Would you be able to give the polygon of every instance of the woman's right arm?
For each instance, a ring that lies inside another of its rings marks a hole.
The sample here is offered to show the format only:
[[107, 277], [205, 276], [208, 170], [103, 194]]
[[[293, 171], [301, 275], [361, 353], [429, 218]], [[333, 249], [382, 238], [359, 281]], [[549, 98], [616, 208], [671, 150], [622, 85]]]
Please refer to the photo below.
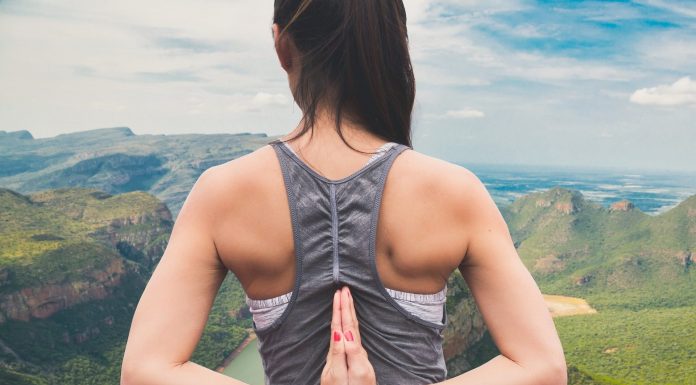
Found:
[[120, 381], [121, 385], [186, 385], [195, 384], [218, 385], [246, 385], [245, 383], [190, 361], [191, 356], [197, 346], [206, 324], [213, 301], [228, 271], [220, 259], [212, 237], [217, 209], [216, 198], [227, 197], [227, 191], [221, 191], [219, 180], [216, 176], [217, 167], [207, 170], [199, 177], [188, 196], [177, 218], [164, 253], [146, 286], [135, 311], [124, 354]]
[[538, 286], [518, 255], [504, 219], [482, 182], [469, 170], [463, 169], [464, 173], [458, 180], [462, 182], [457, 208], [466, 229], [467, 250], [459, 268], [474, 297], [490, 333], [501, 354], [482, 365], [438, 384], [447, 385], [485, 384], [490, 385], [566, 385], [567, 377], [564, 353], [551, 316]]

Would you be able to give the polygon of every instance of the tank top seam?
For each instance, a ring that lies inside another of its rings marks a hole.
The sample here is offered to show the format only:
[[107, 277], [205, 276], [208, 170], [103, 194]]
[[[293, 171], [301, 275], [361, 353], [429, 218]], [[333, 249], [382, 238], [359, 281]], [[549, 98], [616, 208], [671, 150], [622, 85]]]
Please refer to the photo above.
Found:
[[340, 281], [339, 278], [340, 273], [339, 266], [338, 234], [338, 218], [336, 198], [336, 184], [330, 184], [330, 205], [332, 228], [331, 227], [332, 247], [332, 277], [334, 285], [337, 286]]

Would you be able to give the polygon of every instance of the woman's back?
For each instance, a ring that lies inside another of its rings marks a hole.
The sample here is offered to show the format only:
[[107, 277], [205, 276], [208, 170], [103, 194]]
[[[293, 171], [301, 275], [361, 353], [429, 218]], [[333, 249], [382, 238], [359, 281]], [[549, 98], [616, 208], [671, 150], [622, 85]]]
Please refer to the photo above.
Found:
[[[325, 360], [333, 289], [349, 285], [356, 298], [356, 309], [365, 336], [366, 346], [378, 378], [390, 383], [431, 383], [444, 380], [446, 373], [442, 351], [442, 331], [446, 322], [434, 323], [411, 313], [389, 298], [384, 288], [427, 294], [439, 292], [466, 252], [460, 213], [452, 205], [465, 191], [455, 185], [462, 179], [447, 173], [463, 172], [461, 168], [416, 153], [403, 144], [394, 146], [375, 162], [364, 164], [334, 178], [321, 175], [281, 142], [276, 140], [251, 154], [219, 167], [218, 180], [239, 184], [238, 193], [220, 194], [231, 202], [221, 209], [215, 240], [221, 260], [240, 280], [248, 296], [257, 301], [293, 291], [293, 296], [283, 314], [269, 327], [257, 328], [259, 347], [270, 383], [315, 383]], [[427, 173], [417, 169], [419, 158], [431, 164]], [[294, 246], [299, 243], [297, 255]]]
[[[466, 179], [474, 176], [465, 168], [407, 149], [395, 159], [386, 179], [377, 225], [375, 258], [380, 278], [386, 288], [416, 293], [435, 293], [442, 289], [453, 270], [457, 268], [466, 252], [466, 235], [463, 229], [465, 220], [459, 203], [466, 194]], [[248, 296], [253, 299], [272, 298], [292, 291], [295, 279], [295, 262], [290, 210], [280, 166], [277, 156], [269, 144], [249, 154], [216, 167], [216, 178], [221, 187], [219, 196], [215, 196], [219, 208], [214, 237], [221, 260], [239, 279]], [[355, 156], [351, 159], [335, 160], [335, 163], [351, 164], [329, 179], [336, 180], [354, 173], [366, 163], [367, 157]], [[325, 169], [320, 161], [314, 161], [318, 168]]]

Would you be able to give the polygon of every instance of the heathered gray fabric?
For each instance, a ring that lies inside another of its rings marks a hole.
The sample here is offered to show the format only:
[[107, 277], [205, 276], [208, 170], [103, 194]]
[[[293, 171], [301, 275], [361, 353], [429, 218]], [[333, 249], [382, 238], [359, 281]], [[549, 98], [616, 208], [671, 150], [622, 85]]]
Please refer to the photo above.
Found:
[[269, 326], [259, 329], [254, 326], [258, 339], [258, 346], [266, 376], [265, 385], [318, 385], [330, 343], [330, 324], [334, 291], [345, 285], [349, 286], [353, 295], [363, 343], [380, 385], [421, 385], [445, 381], [447, 372], [442, 349], [443, 331], [448, 323], [446, 311], [441, 324], [432, 323], [408, 312], [391, 297], [379, 279], [374, 257], [378, 214], [386, 176], [395, 158], [409, 147], [401, 144], [389, 148], [385, 155], [366, 165], [349, 176], [338, 180], [329, 180], [310, 168], [278, 139], [268, 142], [274, 149], [281, 167], [289, 203], [295, 248], [296, 266], [296, 279], [290, 300], [282, 315]]

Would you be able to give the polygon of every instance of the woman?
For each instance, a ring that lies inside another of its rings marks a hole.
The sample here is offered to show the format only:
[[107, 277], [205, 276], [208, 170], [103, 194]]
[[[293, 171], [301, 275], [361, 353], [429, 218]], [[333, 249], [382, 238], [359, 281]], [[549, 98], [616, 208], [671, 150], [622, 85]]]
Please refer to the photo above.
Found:
[[[276, 0], [272, 30], [279, 62], [287, 74], [290, 89], [304, 116], [293, 132], [245, 156], [207, 170], [198, 178], [179, 214], [166, 249], [136, 308], [123, 362], [122, 385], [233, 384], [243, 383], [189, 361], [203, 330], [212, 302], [228, 270], [240, 280], [252, 312], [267, 384], [378, 384], [385, 385], [448, 384], [566, 384], [565, 363], [562, 348], [541, 293], [517, 254], [503, 218], [480, 180], [466, 168], [418, 153], [411, 148], [410, 129], [415, 88], [408, 47], [405, 12], [402, 0]], [[444, 302], [447, 278], [458, 267], [468, 284], [492, 336], [502, 354], [480, 366], [448, 381], [442, 350], [442, 332], [447, 324]]]

